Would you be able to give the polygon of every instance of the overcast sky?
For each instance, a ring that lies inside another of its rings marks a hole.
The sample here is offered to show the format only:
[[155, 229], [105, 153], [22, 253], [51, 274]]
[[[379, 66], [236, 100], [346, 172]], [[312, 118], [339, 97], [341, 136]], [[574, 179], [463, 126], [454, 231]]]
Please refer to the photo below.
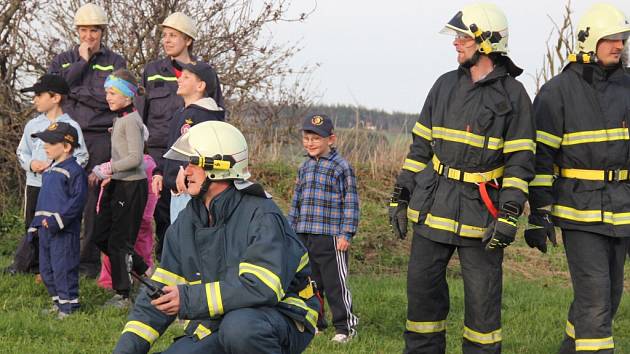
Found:
[[[303, 23], [281, 23], [270, 27], [274, 40], [283, 42], [300, 40], [303, 50], [291, 62], [297, 67], [307, 63], [321, 63], [313, 76], [313, 90], [320, 94], [319, 103], [355, 103], [354, 98], [360, 105], [390, 111], [419, 112], [428, 91], [439, 75], [457, 67], [455, 50], [452, 45], [452, 37], [438, 33], [459, 9], [471, 1], [443, 1], [393, 0], [386, 1], [362, 0], [300, 0], [292, 4], [291, 13], [303, 12], [317, 5], [315, 12]], [[560, 23], [565, 5], [565, 0], [509, 0], [495, 3], [504, 10], [508, 19], [510, 56], [526, 72], [519, 77], [532, 96], [535, 87], [533, 76], [541, 67], [546, 41], [553, 26], [549, 16]], [[594, 1], [573, 0], [574, 24]], [[630, 0], [609, 0], [626, 13], [630, 17]]]

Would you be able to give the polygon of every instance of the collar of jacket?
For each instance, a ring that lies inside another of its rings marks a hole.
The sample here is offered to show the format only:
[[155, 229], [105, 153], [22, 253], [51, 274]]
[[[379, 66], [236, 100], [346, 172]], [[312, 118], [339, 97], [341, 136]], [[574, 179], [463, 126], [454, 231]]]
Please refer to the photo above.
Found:
[[596, 63], [591, 63], [587, 64], [581, 63], [569, 63], [562, 71], [570, 70], [577, 73], [581, 77], [590, 84], [595, 82], [610, 81], [616, 81], [621, 79], [626, 73], [621, 63], [613, 67], [605, 68]]
[[53, 162], [50, 167], [63, 167], [71, 163], [71, 161], [76, 160], [76, 157], [74, 156], [69, 156], [68, 158], [60, 162]]
[[[506, 68], [502, 65], [496, 65], [493, 70], [489, 73], [482, 79], [474, 83], [474, 85], [482, 85], [493, 82], [500, 78], [502, 78], [508, 75]], [[472, 81], [470, 71], [471, 70], [460, 65], [458, 68], [458, 74], [461, 78], [462, 75], [468, 77]]]
[[[242, 193], [235, 188], [233, 184], [232, 185], [215, 197], [211, 201], [208, 209], [206, 208], [202, 198], [192, 198], [192, 206], [198, 219], [199, 226], [204, 227], [214, 226], [226, 223], [229, 218], [236, 209], [242, 198]], [[212, 217], [213, 225], [209, 225], [209, 213]]]

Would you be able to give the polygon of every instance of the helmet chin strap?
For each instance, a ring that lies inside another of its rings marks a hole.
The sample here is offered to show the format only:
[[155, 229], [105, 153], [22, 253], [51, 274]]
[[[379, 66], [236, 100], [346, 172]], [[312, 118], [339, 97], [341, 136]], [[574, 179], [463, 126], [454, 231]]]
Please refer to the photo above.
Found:
[[204, 181], [198, 194], [190, 197], [194, 198], [199, 198], [203, 200], [212, 182], [207, 176]]

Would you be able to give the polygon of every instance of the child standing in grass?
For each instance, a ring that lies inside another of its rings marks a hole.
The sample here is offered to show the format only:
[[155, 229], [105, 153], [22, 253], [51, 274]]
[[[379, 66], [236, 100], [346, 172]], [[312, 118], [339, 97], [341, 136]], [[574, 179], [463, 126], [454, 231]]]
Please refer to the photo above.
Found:
[[37, 205], [33, 220], [28, 231], [32, 235], [37, 234], [39, 238], [39, 264], [41, 277], [53, 302], [51, 313], [57, 313], [58, 319], [63, 319], [79, 308], [79, 268], [81, 219], [87, 193], [87, 181], [85, 172], [72, 155], [73, 150], [79, 146], [79, 136], [77, 130], [68, 123], [58, 122], [50, 125], [46, 130], [31, 135], [45, 141], [44, 148], [47, 158], [53, 162], [42, 174], [42, 186], [38, 196]]
[[[352, 311], [352, 297], [347, 285], [348, 271], [348, 250], [352, 237], [356, 234], [359, 218], [359, 202], [354, 172], [349, 164], [333, 147], [336, 137], [333, 131], [333, 124], [329, 117], [322, 115], [314, 115], [306, 118], [303, 124], [303, 144], [308, 156], [299, 169], [289, 216], [290, 223], [308, 250], [313, 279], [317, 284], [321, 296], [325, 296], [331, 310], [336, 333], [332, 341], [345, 344], [356, 335], [357, 317]], [[320, 316], [317, 323], [319, 332], [327, 327], [325, 316]]]

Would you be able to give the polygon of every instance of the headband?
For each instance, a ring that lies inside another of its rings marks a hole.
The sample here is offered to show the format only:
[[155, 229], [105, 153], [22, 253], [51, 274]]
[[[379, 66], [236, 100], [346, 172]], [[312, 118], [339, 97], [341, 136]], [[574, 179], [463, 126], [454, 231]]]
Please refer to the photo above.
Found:
[[138, 87], [131, 83], [112, 74], [107, 77], [104, 86], [105, 89], [111, 88], [118, 93], [124, 96], [132, 98], [137, 95]]

